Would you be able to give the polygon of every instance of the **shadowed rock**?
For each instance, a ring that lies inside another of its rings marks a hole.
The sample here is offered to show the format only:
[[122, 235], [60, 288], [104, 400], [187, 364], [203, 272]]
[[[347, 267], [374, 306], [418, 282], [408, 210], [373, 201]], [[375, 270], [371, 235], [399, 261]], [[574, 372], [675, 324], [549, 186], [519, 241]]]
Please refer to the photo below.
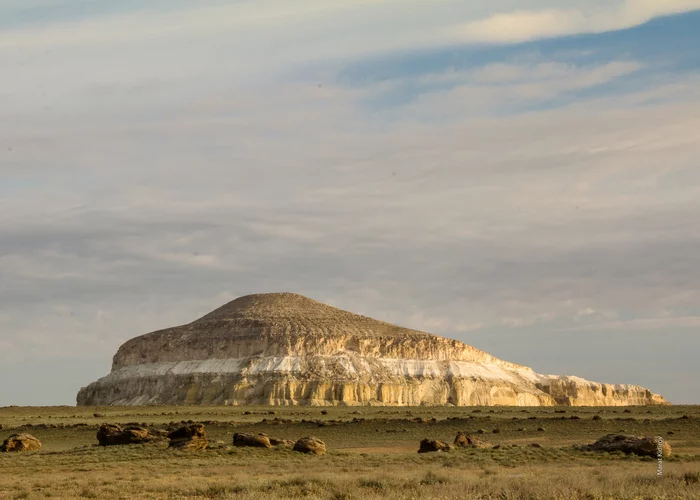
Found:
[[439, 440], [432, 440], [428, 438], [421, 440], [419, 449], [417, 453], [438, 452], [446, 452], [451, 450], [453, 448], [448, 444]]
[[270, 440], [267, 435], [263, 434], [239, 433], [234, 433], [233, 438], [233, 445], [239, 447], [257, 447], [270, 448], [271, 444]]
[[297, 440], [293, 447], [293, 450], [299, 452], [313, 454], [325, 454], [327, 450], [326, 448], [326, 444], [318, 438], [312, 436], [310, 437], [305, 437]]
[[14, 434], [7, 438], [0, 447], [0, 452], [15, 452], [36, 451], [41, 449], [42, 445], [40, 441], [35, 437], [29, 434], [24, 433], [22, 434]]
[[170, 441], [169, 448], [192, 450], [202, 450], [207, 448], [208, 444], [206, 432], [203, 424], [191, 424], [182, 427], [168, 434]]
[[545, 406], [556, 405], [621, 405], [664, 404], [663, 398], [640, 386], [601, 384], [574, 377], [539, 374], [527, 367], [501, 360], [462, 342], [394, 325], [338, 309], [296, 294], [274, 293], [241, 297], [186, 325], [169, 328], [137, 337], [123, 344], [114, 357], [111, 374], [80, 390], [76, 399], [79, 405], [212, 404], [353, 405], [501, 405]]
[[[595, 451], [610, 452], [620, 451], [627, 454], [634, 454], [644, 456], [658, 457], [658, 437], [647, 437], [622, 434], [616, 434], [612, 433], [602, 437], [594, 443], [586, 446], [583, 448]], [[666, 457], [671, 455], [671, 446], [664, 440], [662, 443], [662, 456]]]
[[136, 444], [140, 444], [150, 442], [153, 438], [147, 429], [142, 427], [132, 426], [124, 428], [116, 424], [102, 424], [97, 432], [97, 438], [99, 445], [104, 446]]

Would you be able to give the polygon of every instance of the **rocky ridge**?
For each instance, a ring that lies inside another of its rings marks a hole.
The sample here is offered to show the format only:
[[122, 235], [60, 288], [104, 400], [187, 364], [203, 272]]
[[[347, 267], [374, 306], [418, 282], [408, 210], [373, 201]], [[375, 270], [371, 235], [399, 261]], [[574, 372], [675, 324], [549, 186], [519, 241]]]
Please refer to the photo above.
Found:
[[530, 368], [501, 360], [459, 341], [401, 327], [341, 310], [296, 294], [280, 293], [251, 295], [239, 298], [189, 324], [142, 335], [124, 343], [114, 357], [111, 374], [79, 390], [77, 398], [78, 405], [213, 404], [329, 405], [417, 405], [421, 404], [550, 406], [555, 405], [633, 405], [666, 404], [663, 398], [640, 386], [591, 382], [577, 377], [537, 374]]

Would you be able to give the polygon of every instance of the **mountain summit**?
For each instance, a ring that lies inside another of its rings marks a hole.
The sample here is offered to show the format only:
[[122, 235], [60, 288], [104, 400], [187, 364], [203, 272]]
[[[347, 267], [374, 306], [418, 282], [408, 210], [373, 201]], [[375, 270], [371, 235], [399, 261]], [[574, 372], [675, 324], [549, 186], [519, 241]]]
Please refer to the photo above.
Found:
[[240, 297], [189, 324], [157, 331], [131, 339], [122, 345], [114, 357], [111, 374], [79, 390], [77, 401], [79, 405], [200, 404], [357, 405], [369, 404], [395, 406], [424, 404], [549, 406], [554, 405], [633, 405], [666, 404], [662, 397], [640, 386], [602, 384], [570, 376], [542, 375], [527, 367], [501, 360], [459, 341], [401, 327], [348, 312], [293, 293], [271, 293]]

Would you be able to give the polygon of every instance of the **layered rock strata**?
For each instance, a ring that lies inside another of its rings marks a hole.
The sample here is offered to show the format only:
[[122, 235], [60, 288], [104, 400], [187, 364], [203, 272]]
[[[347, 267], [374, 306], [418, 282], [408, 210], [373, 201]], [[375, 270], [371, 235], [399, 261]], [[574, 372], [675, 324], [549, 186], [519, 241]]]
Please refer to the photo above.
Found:
[[400, 327], [328, 306], [299, 295], [283, 293], [251, 295], [239, 298], [189, 324], [158, 331], [134, 338], [121, 346], [114, 357], [111, 374], [79, 390], [77, 398], [78, 405], [217, 404], [322, 405], [442, 405], [450, 403], [457, 406], [490, 405], [546, 406], [555, 405], [645, 405], [666, 403], [662, 397], [641, 386], [597, 383], [571, 376], [541, 375], [526, 367], [501, 360], [462, 342]]

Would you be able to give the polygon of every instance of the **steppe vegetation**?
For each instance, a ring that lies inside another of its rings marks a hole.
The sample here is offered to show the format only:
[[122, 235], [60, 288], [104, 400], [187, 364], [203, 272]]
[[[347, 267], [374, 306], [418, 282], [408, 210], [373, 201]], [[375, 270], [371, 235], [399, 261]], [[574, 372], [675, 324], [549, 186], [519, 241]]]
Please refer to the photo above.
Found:
[[[136, 498], [159, 499], [196, 498], [274, 499], [279, 498], [336, 499], [548, 499], [593, 499], [700, 498], [700, 407], [671, 406], [620, 408], [406, 407], [177, 407], [52, 407], [48, 408], [16, 407], [0, 408], [0, 442], [13, 433], [27, 432], [42, 440], [42, 451], [0, 454], [0, 498]], [[101, 423], [136, 424], [154, 429], [172, 429], [188, 421], [204, 423], [211, 447], [202, 451], [171, 450], [165, 442], [107, 447], [96, 446], [96, 431]], [[656, 477], [656, 458], [578, 450], [577, 445], [591, 443], [605, 434], [622, 431], [631, 434], [661, 436], [673, 447], [673, 454], [663, 461], [663, 477]], [[327, 455], [305, 455], [280, 446], [272, 449], [232, 447], [233, 432], [264, 432], [271, 436], [293, 440], [305, 436], [315, 435], [328, 445]], [[456, 449], [445, 453], [417, 453], [421, 438], [439, 439], [450, 443], [460, 430], [500, 447]]]

